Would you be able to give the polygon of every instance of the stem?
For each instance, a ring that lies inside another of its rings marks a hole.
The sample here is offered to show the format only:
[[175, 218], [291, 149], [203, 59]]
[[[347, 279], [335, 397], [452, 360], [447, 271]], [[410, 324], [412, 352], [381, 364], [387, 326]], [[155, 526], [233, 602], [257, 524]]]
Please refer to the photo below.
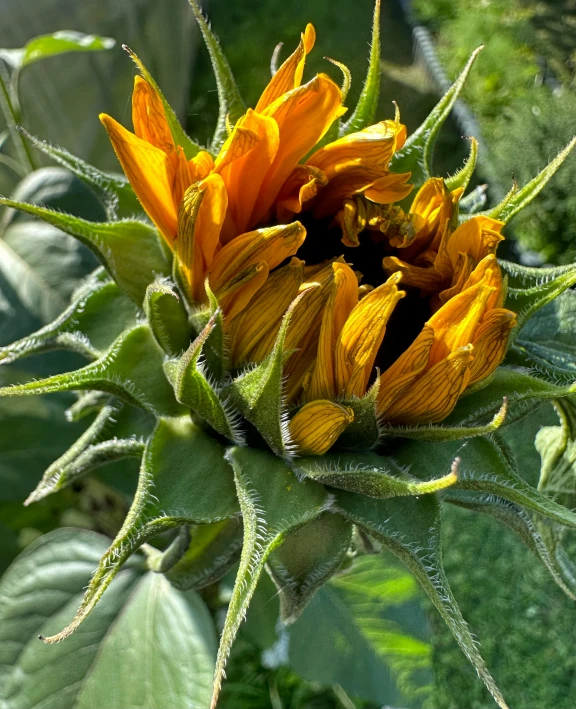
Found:
[[4, 115], [11, 135], [17, 150], [23, 168], [27, 173], [36, 169], [36, 165], [29, 146], [24, 136], [19, 132], [17, 128], [20, 118], [19, 112], [15, 106], [10, 95], [9, 84], [9, 78], [4, 64], [0, 61], [0, 108]]

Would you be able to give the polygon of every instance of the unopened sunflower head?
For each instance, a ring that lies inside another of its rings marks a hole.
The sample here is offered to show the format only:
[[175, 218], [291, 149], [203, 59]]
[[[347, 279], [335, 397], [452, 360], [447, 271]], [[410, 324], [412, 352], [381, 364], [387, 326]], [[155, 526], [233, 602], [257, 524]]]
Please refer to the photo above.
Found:
[[[69, 347], [92, 361], [77, 371], [0, 390], [4, 396], [88, 389], [69, 414], [73, 419], [99, 411], [87, 434], [49, 470], [29, 501], [42, 498], [107, 460], [136, 455], [142, 459], [139, 489], [127, 521], [95, 574], [75, 621], [52, 641], [64, 638], [85, 618], [127, 556], [160, 531], [188, 525], [219, 524], [210, 569], [202, 578], [219, 579], [237, 556], [240, 511], [245, 519], [242, 558], [219, 653], [214, 688], [215, 702], [230, 646], [266, 561], [271, 569], [287, 535], [299, 541], [298, 580], [279, 589], [292, 621], [317, 587], [334, 573], [351, 543], [352, 525], [390, 547], [415, 572], [499, 704], [505, 706], [458, 611], [443, 576], [439, 546], [439, 499], [480, 507], [472, 494], [523, 514], [520, 505], [572, 527], [576, 517], [529, 486], [516, 473], [508, 453], [490, 433], [544, 401], [571, 396], [575, 390], [560, 357], [551, 362], [526, 336], [526, 322], [576, 281], [576, 267], [534, 270], [497, 260], [505, 224], [538, 193], [573, 148], [573, 141], [540, 175], [487, 212], [471, 213], [478, 200], [465, 194], [475, 166], [478, 143], [471, 138], [470, 157], [461, 170], [448, 178], [434, 176], [430, 168], [434, 139], [457, 98], [477, 52], [422, 126], [409, 137], [396, 108], [394, 117], [376, 122], [379, 81], [379, 2], [376, 6], [369, 73], [355, 110], [344, 107], [349, 71], [342, 89], [324, 73], [305, 80], [305, 62], [315, 43], [315, 29], [308, 24], [296, 49], [275, 72], [253, 109], [244, 107], [225, 56], [197, 5], [191, 2], [216, 70], [221, 111], [212, 144], [205, 150], [189, 139], [142, 61], [130, 52], [139, 69], [132, 98], [132, 132], [107, 115], [100, 116], [129, 183], [85, 166], [62, 150], [37, 144], [72, 169], [102, 197], [110, 220], [100, 225], [39, 207], [3, 199], [1, 203], [35, 214], [85, 242], [101, 258], [105, 269], [94, 274], [58, 321], [0, 352], [3, 362], [54, 347]], [[118, 212], [134, 193], [148, 218], [117, 219]], [[177, 555], [160, 568], [198, 579]], [[316, 552], [315, 538], [321, 528], [332, 542]], [[281, 558], [283, 579], [293, 563], [287, 551]], [[470, 463], [459, 481], [456, 455]], [[538, 367], [539, 378], [518, 367]]]

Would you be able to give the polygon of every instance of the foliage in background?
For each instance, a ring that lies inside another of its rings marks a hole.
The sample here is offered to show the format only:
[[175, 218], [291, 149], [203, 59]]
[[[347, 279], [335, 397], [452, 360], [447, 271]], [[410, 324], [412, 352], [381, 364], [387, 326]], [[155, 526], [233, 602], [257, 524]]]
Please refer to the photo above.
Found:
[[[487, 148], [490, 171], [496, 177], [501, 191], [507, 191], [513, 182], [510, 166], [514, 165], [514, 176], [521, 185], [535, 175], [575, 133], [574, 120], [576, 101], [574, 74], [576, 50], [575, 5], [567, 0], [540, 2], [521, 0], [460, 0], [454, 3], [443, 0], [413, 0], [417, 17], [434, 31], [440, 58], [450, 77], [455, 75], [465, 59], [480, 43], [486, 46], [475, 68], [475, 80], [465, 86], [463, 95], [478, 120]], [[576, 257], [576, 198], [573, 187], [576, 182], [576, 160], [570, 158], [562, 174], [555, 178], [554, 187], [543, 199], [527, 208], [513, 223], [516, 237], [524, 248], [538, 252], [544, 262], [568, 263]]]

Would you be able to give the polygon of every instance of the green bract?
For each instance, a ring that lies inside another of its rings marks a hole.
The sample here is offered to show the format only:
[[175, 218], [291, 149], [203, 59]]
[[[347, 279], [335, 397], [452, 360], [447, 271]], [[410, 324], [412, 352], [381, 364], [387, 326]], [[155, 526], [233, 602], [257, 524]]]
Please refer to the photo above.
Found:
[[[109, 461], [135, 457], [141, 461], [137, 491], [121, 531], [99, 560], [78, 551], [83, 566], [76, 592], [89, 583], [72, 621], [54, 605], [45, 643], [53, 644], [70, 636], [89, 615], [123, 566], [128, 574], [110, 589], [118, 615], [129, 594], [135, 594], [133, 613], [155, 592], [164, 594], [162, 603], [180, 604], [183, 622], [201, 626], [205, 621], [193, 595], [185, 594], [218, 581], [240, 559], [216, 661], [211, 704], [215, 708], [230, 648], [264, 569], [279, 588], [282, 622], [293, 623], [322, 585], [342, 568], [350, 551], [381, 544], [404, 562], [418, 580], [500, 707], [507, 705], [483, 661], [444, 576], [440, 543], [442, 503], [451, 503], [494, 516], [520, 536], [571, 598], [576, 594], [576, 575], [562, 548], [562, 530], [576, 527], [572, 498], [565, 494], [567, 475], [572, 487], [576, 462], [576, 298], [570, 289], [576, 282], [576, 266], [537, 269], [501, 262], [508, 279], [506, 307], [519, 314], [506, 359], [490, 380], [470, 389], [443, 424], [383, 428], [376, 419], [374, 393], [344, 403], [355, 411], [355, 423], [326, 456], [294, 457], [286, 433], [286, 406], [283, 393], [284, 341], [292, 310], [288, 308], [271, 354], [260, 364], [243, 372], [231, 371], [218, 301], [213, 297], [203, 310], [190, 312], [165, 242], [142, 214], [126, 220], [116, 217], [138, 204], [127, 181], [98, 171], [65, 151], [28, 137], [29, 142], [72, 170], [101, 200], [107, 222], [93, 222], [29, 203], [1, 197], [0, 204], [32, 215], [76, 238], [91, 249], [103, 266], [86, 278], [60, 316], [44, 328], [0, 350], [0, 364], [55, 349], [68, 349], [85, 357], [86, 364], [77, 370], [1, 388], [0, 397], [16, 397], [75, 390], [80, 396], [69, 412], [71, 420], [92, 415], [92, 423], [63, 456], [51, 464], [27, 505], [60, 490]], [[542, 429], [535, 441], [543, 461], [541, 485], [534, 487], [523, 478], [501, 434], [506, 426], [551, 400], [557, 408], [561, 425]], [[394, 172], [411, 172], [417, 186], [430, 177], [433, 144], [476, 57], [475, 53], [456, 82], [392, 161]], [[245, 109], [226, 59], [206, 20], [192, 3], [216, 72], [221, 112], [211, 149], [217, 151], [225, 138], [227, 120], [233, 123]], [[339, 129], [341, 136], [364, 128], [373, 121], [379, 87], [379, 28], [377, 8], [369, 70], [359, 104]], [[488, 215], [506, 221], [537, 194], [567, 155], [574, 142], [523, 189], [515, 189]], [[114, 644], [122, 646], [121, 634], [110, 627], [111, 619], [98, 616], [97, 632], [109, 638], [93, 672], [112, 661]], [[206, 688], [187, 689], [185, 677], [176, 678], [174, 700], [208, 702]], [[473, 140], [469, 162], [446, 182], [452, 188], [467, 186], [476, 160], [477, 145]], [[52, 541], [65, 566], [84, 537], [59, 536]], [[78, 706], [101, 700], [94, 673], [83, 683]], [[168, 530], [179, 530], [165, 552], [152, 549], [146, 542]], [[167, 112], [174, 136], [184, 135], [173, 111]], [[29, 559], [48, 552], [48, 541], [26, 552]], [[196, 659], [202, 673], [211, 659], [198, 650]], [[16, 570], [2, 583], [20, 588]], [[139, 59], [133, 57], [148, 81], [154, 81]], [[198, 147], [186, 137], [188, 158]], [[57, 663], [66, 650], [53, 648]]]

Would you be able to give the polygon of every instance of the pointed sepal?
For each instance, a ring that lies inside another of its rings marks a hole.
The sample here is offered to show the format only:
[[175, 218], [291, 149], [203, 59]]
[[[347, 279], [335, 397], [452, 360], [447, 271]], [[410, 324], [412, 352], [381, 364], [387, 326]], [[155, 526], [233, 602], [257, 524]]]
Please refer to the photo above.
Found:
[[457, 79], [444, 95], [422, 124], [407, 140], [403, 148], [394, 155], [391, 162], [391, 170], [397, 173], [412, 172], [411, 182], [418, 186], [422, 184], [432, 176], [432, 157], [435, 141], [441, 128], [453, 107], [463, 87], [469, 73], [482, 47], [478, 47], [473, 53]]
[[113, 344], [105, 355], [88, 365], [78, 370], [19, 385], [1, 388], [0, 396], [19, 396], [81, 390], [94, 390], [103, 391], [116, 396], [126, 402], [140, 407], [156, 415], [176, 416], [183, 413], [183, 408], [175, 399], [173, 390], [165, 376], [162, 367], [164, 354], [155, 341], [147, 325], [141, 324], [122, 334]]
[[227, 137], [227, 127], [228, 121], [233, 125], [245, 113], [246, 109], [227, 59], [217, 39], [196, 0], [189, 0], [203, 37], [204, 41], [209, 53], [217, 84], [219, 103], [219, 114], [216, 128], [211, 144], [211, 150], [217, 153]]
[[446, 189], [451, 192], [459, 188], [466, 190], [474, 173], [476, 166], [478, 154], [478, 142], [475, 137], [470, 137], [470, 151], [469, 156], [462, 168], [453, 175], [445, 179]]
[[142, 304], [147, 286], [158, 276], [165, 277], [171, 275], [171, 256], [166, 245], [162, 241], [156, 229], [140, 221], [128, 220], [101, 223], [93, 222], [31, 204], [0, 198], [0, 204], [37, 217], [71, 235], [92, 250], [117, 283], [139, 306]]
[[372, 36], [368, 70], [363, 88], [354, 111], [348, 120], [341, 125], [339, 132], [340, 137], [362, 130], [375, 122], [380, 94], [381, 72], [382, 72], [381, 61], [380, 20], [380, 12], [381, 0], [376, 0], [373, 19]]

